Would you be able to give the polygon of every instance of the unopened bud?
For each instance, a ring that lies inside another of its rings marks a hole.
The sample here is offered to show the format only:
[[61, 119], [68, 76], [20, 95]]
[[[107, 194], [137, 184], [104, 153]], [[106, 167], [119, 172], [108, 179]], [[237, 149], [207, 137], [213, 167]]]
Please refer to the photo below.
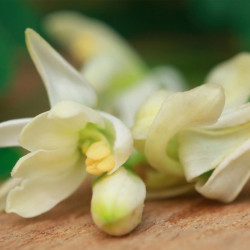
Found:
[[119, 236], [127, 234], [135, 228], [141, 221], [146, 193], [146, 189], [143, 181], [135, 174], [122, 167], [111, 175], [105, 175], [96, 181], [93, 187], [93, 194], [91, 204], [91, 211], [94, 222], [99, 228], [110, 235]]

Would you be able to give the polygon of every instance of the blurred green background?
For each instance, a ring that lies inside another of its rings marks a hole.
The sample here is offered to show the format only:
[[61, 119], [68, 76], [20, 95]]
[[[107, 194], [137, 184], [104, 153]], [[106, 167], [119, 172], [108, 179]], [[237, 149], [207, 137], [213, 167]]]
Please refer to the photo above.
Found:
[[[171, 0], [167, 1], [153, 0], [144, 1], [128, 0], [73, 0], [69, 1], [63, 0], [1, 0], [0, 5], [0, 54], [1, 58], [0, 71], [0, 121], [24, 117], [31, 117], [48, 109], [48, 101], [41, 81], [26, 51], [24, 40], [24, 31], [27, 26], [34, 29], [53, 44], [43, 31], [41, 23], [44, 16], [54, 11], [61, 10], [73, 10], [104, 21], [111, 26], [133, 45], [149, 66], [154, 66], [162, 64], [167, 64], [177, 67], [181, 71], [191, 87], [202, 84], [207, 73], [214, 65], [231, 57], [241, 51], [248, 51], [250, 47], [250, 0]], [[4, 177], [18, 157], [19, 153], [14, 149], [0, 149], [0, 178]], [[68, 55], [62, 52], [68, 60], [72, 60]]]

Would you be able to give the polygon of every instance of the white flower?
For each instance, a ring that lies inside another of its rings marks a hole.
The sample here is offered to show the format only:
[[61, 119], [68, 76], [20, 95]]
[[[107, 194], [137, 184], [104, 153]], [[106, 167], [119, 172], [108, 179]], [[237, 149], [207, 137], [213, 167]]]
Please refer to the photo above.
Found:
[[[224, 109], [223, 91], [218, 85], [208, 84], [186, 92], [174, 93], [163, 91], [159, 92], [150, 98], [139, 110], [133, 132], [137, 148], [143, 152], [151, 166], [163, 173], [169, 175], [170, 183], [181, 178], [195, 184], [195, 189], [207, 198], [216, 199], [225, 202], [229, 202], [235, 199], [242, 189], [244, 185], [250, 178], [250, 108], [250, 103], [246, 103], [250, 93], [250, 76], [249, 72], [250, 62], [250, 55], [245, 53], [238, 56], [218, 66], [209, 74], [208, 81], [222, 86], [226, 96], [226, 105]], [[170, 191], [178, 187], [179, 183], [170, 185]]]
[[195, 187], [198, 192], [209, 198], [229, 202], [235, 199], [242, 189], [250, 177], [250, 103], [247, 103], [250, 95], [250, 53], [242, 53], [215, 67], [207, 77], [208, 81], [220, 84], [224, 88], [226, 97], [224, 110], [218, 121], [215, 124], [201, 128], [196, 128], [185, 132], [180, 135], [180, 158], [185, 169], [185, 173], [188, 181], [196, 181]]
[[[178, 92], [174, 93], [169, 91], [162, 90], [157, 92], [148, 98], [146, 102], [141, 106], [137, 114], [136, 121], [133, 127], [132, 131], [136, 148], [145, 155], [149, 165], [164, 174], [163, 179], [170, 184], [166, 188], [164, 195], [167, 197], [179, 194], [189, 190], [191, 185], [186, 182], [184, 171], [179, 154], [179, 148], [180, 144], [179, 135], [182, 131], [190, 128], [212, 123], [216, 122], [222, 111], [224, 104], [224, 95], [221, 87], [214, 84], [207, 84], [185, 92]], [[150, 175], [156, 177], [156, 175]]]
[[116, 236], [125, 235], [134, 229], [141, 221], [146, 193], [146, 189], [144, 183], [133, 172], [129, 171], [124, 168], [121, 168], [113, 174], [103, 176], [94, 183], [93, 190], [93, 194], [91, 204], [91, 212], [94, 221], [98, 227], [107, 233]]
[[12, 176], [21, 180], [21, 184], [10, 191], [7, 198], [6, 207], [6, 212], [14, 212], [24, 217], [32, 217], [47, 211], [76, 190], [85, 178], [87, 172], [93, 174], [100, 174], [106, 172], [110, 174], [118, 169], [128, 158], [132, 150], [132, 138], [129, 131], [122, 122], [110, 115], [94, 110], [84, 105], [93, 106], [96, 102], [96, 94], [88, 83], [47, 43], [35, 32], [29, 29], [26, 32], [26, 41], [32, 58], [44, 81], [52, 107], [50, 111], [41, 114], [32, 119], [22, 130], [19, 136], [20, 129], [28, 120], [7, 122], [0, 127], [0, 131], [16, 131], [14, 135], [6, 136], [5, 144], [16, 142], [16, 138], [20, 136], [19, 141], [21, 146], [32, 152], [19, 159], [12, 172]]

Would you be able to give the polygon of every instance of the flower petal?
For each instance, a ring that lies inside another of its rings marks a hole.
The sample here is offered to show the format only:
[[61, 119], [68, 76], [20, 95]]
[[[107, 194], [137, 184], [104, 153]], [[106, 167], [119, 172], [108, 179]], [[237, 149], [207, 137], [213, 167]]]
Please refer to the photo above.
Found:
[[57, 204], [69, 196], [78, 188], [85, 178], [86, 174], [83, 161], [79, 161], [77, 165], [73, 168], [63, 174], [56, 177], [49, 178], [29, 178], [22, 181], [21, 185], [13, 189], [9, 194], [7, 198], [6, 212], [10, 213], [12, 212], [16, 213], [21, 216], [27, 218], [37, 216], [51, 209]]
[[222, 129], [213, 131], [209, 130], [191, 130], [183, 132], [179, 135], [179, 153], [180, 159], [185, 171], [185, 175], [188, 181], [191, 181], [203, 174], [213, 169], [226, 157], [236, 148], [248, 139], [250, 135], [250, 123], [243, 126], [240, 126], [229, 129]]
[[201, 180], [197, 183], [195, 187], [197, 191], [206, 197], [212, 199], [216, 199], [225, 202], [230, 202], [234, 200], [242, 189], [250, 177], [250, 139], [243, 144], [234, 151], [226, 158], [219, 165], [214, 171], [207, 181]]
[[250, 121], [250, 103], [248, 103], [236, 107], [234, 108], [224, 110], [222, 114], [216, 123], [213, 124], [208, 126], [204, 126], [204, 128], [212, 130], [223, 129], [235, 126], [237, 126], [241, 125]]
[[98, 112], [88, 107], [82, 105], [78, 103], [70, 101], [62, 101], [54, 106], [49, 112], [48, 115], [49, 118], [53, 119], [57, 122], [71, 130], [80, 130], [84, 128], [87, 122], [97, 124], [101, 127], [105, 126], [104, 125], [104, 120], [103, 122], [102, 118]]
[[[45, 28], [50, 35], [59, 43], [65, 47], [73, 57], [81, 63], [83, 63], [82, 74], [95, 88], [99, 92], [108, 91], [104, 94], [113, 94], [113, 92], [121, 91], [141, 78], [146, 73], [146, 66], [137, 54], [114, 30], [104, 23], [98, 20], [76, 13], [68, 11], [63, 11], [50, 14], [45, 21]], [[109, 96], [107, 98], [110, 103]]]
[[70, 148], [69, 149], [59, 150], [48, 151], [44, 150], [40, 150], [30, 153], [19, 159], [12, 171], [11, 176], [18, 178], [45, 178], [49, 176], [54, 177], [61, 175], [66, 172], [76, 164], [79, 159], [79, 152]]
[[6, 203], [6, 199], [8, 194], [10, 190], [17, 186], [21, 181], [21, 179], [17, 178], [10, 178], [5, 181], [1, 183], [0, 184], [0, 212], [1, 212], [5, 209]]
[[43, 80], [48, 93], [51, 106], [53, 106], [60, 101], [69, 100], [75, 101], [90, 106], [96, 105], [97, 101], [96, 93], [90, 84], [83, 78], [79, 72], [78, 72], [59, 55], [51, 46], [34, 31], [31, 29], [26, 29], [26, 41], [28, 49], [32, 59], [38, 70]]
[[113, 148], [115, 159], [115, 168], [108, 173], [111, 174], [115, 171], [127, 161], [133, 150], [133, 139], [130, 130], [118, 119], [113, 116], [103, 112], [99, 113], [111, 123], [114, 130], [115, 135], [115, 139], [114, 143]]
[[171, 187], [169, 187], [165, 189], [153, 191], [149, 190], [149, 192], [147, 189], [147, 197], [145, 197], [149, 200], [158, 199], [162, 199], [174, 197], [187, 193], [194, 189], [194, 187], [192, 184], [186, 183], [185, 183]]
[[224, 88], [226, 97], [225, 108], [233, 107], [247, 102], [249, 98], [250, 94], [250, 70], [249, 72], [250, 64], [250, 53], [241, 53], [229, 60], [220, 64], [213, 69], [209, 74], [206, 80], [208, 82], [220, 84]]
[[214, 84], [207, 84], [186, 92], [176, 93], [172, 94], [162, 105], [160, 110], [157, 115], [152, 124], [149, 131], [145, 146], [145, 154], [150, 165], [159, 170], [160, 171], [176, 175], [183, 175], [183, 170], [181, 164], [172, 157], [166, 152], [170, 139], [177, 140], [174, 137], [179, 131], [194, 126], [212, 123], [216, 121], [222, 112], [224, 104], [224, 96], [222, 88]]
[[117, 97], [115, 101], [115, 105], [117, 112], [119, 118], [130, 128], [134, 123], [136, 113], [139, 108], [148, 97], [153, 93], [163, 87], [171, 91], [182, 91], [185, 87], [184, 81], [178, 71], [171, 67], [163, 66], [154, 69], [142, 80], [135, 84], [130, 88], [124, 91]]
[[76, 147], [77, 142], [78, 138], [78, 134], [74, 131], [70, 130], [54, 121], [53, 119], [49, 119], [48, 116], [49, 112], [46, 112], [39, 115], [34, 118], [26, 125], [21, 134], [19, 141], [22, 146], [30, 151], [33, 151], [41, 149], [48, 150], [60, 149], [65, 148], [72, 147], [72, 148]]
[[19, 146], [19, 144], [18, 139], [21, 132], [25, 125], [30, 121], [31, 121], [31, 118], [26, 118], [24, 119], [19, 119], [11, 120], [4, 122], [0, 123], [0, 147], [6, 147]]

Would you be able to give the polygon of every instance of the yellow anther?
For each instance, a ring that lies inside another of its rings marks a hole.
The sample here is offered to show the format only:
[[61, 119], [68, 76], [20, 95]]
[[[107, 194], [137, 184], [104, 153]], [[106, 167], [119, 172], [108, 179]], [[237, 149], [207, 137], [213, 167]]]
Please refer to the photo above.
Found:
[[98, 175], [103, 173], [103, 171], [102, 171], [95, 167], [97, 166], [93, 165], [92, 166], [88, 166], [86, 169], [87, 172], [94, 175]]
[[106, 172], [112, 170], [115, 166], [115, 157], [112, 155], [109, 156], [100, 162], [97, 166], [97, 168], [103, 172]]
[[[87, 157], [85, 162], [86, 166], [86, 171], [91, 174], [96, 175], [98, 175], [111, 170], [115, 167], [115, 158], [111, 153], [109, 146], [106, 142], [102, 141], [99, 141], [92, 144], [91, 145], [86, 151], [86, 153], [85, 153]], [[84, 149], [87, 147], [82, 147], [82, 151]]]
[[94, 164], [96, 161], [90, 158], [87, 158], [85, 162], [86, 166], [90, 166]]
[[96, 161], [100, 160], [108, 156], [111, 152], [107, 144], [103, 141], [98, 141], [100, 142], [96, 142], [91, 145], [86, 152], [87, 159], [88, 158], [90, 158]]

